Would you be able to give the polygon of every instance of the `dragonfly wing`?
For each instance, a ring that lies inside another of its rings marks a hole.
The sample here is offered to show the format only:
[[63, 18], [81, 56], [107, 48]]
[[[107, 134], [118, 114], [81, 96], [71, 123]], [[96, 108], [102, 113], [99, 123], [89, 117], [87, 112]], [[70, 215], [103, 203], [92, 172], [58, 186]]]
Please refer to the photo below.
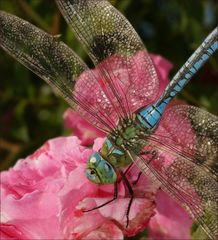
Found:
[[[148, 145], [158, 152], [156, 158], [149, 163], [150, 159], [145, 156], [139, 156], [135, 161], [136, 164], [145, 176], [149, 176], [149, 179], [152, 178], [159, 182], [161, 188], [173, 198], [184, 208], [188, 211], [191, 216], [205, 231], [212, 239], [217, 239], [218, 234], [217, 230], [218, 218], [217, 212], [218, 212], [217, 202], [218, 196], [218, 190], [217, 179], [212, 173], [208, 172], [186, 158], [181, 156], [175, 157], [176, 154], [160, 149], [154, 145]], [[169, 166], [165, 160], [168, 157], [172, 162]]]
[[182, 106], [173, 107], [168, 110], [163, 117], [158, 128], [152, 136], [148, 137], [147, 142], [146, 151], [155, 150], [156, 154], [152, 159], [149, 155], [137, 156], [135, 162], [144, 175], [150, 175], [161, 183], [161, 188], [167, 192], [184, 207], [188, 210], [191, 215], [201, 226], [212, 239], [217, 239], [218, 233], [218, 193], [217, 172], [218, 150], [218, 118], [215, 116], [197, 108], [188, 106]]
[[[116, 126], [116, 119], [111, 117], [112, 105], [110, 101], [105, 94], [99, 83], [99, 75], [93, 70], [89, 70], [85, 63], [68, 47], [64, 43], [27, 22], [13, 15], [0, 11], [0, 46], [16, 59], [47, 82], [51, 86], [73, 107], [88, 121], [105, 132], [108, 132]], [[97, 92], [97, 98], [95, 94], [93, 94]]]
[[197, 164], [203, 165], [208, 168], [212, 172], [218, 172], [218, 120], [217, 116], [216, 116], [196, 107], [185, 105], [178, 105], [170, 108], [165, 112], [158, 127], [155, 132], [152, 136], [152, 138], [167, 146], [172, 148], [172, 151], [183, 153], [187, 156], [189, 156], [195, 160]]
[[119, 12], [106, 0], [84, 0], [80, 1], [70, 0], [56, 0], [58, 6], [66, 20], [87, 51], [99, 71], [99, 73], [102, 77], [102, 83], [108, 90], [107, 94], [113, 101], [114, 106], [119, 110], [121, 117], [125, 117], [141, 107], [151, 103], [157, 97], [159, 89], [159, 84], [157, 74], [154, 65], [141, 40], [131, 25], [123, 15]]

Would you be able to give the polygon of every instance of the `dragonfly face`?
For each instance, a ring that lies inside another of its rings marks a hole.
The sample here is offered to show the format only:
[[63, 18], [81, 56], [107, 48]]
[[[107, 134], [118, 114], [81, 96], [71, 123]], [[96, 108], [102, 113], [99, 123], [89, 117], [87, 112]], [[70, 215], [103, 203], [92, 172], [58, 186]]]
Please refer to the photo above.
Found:
[[86, 170], [86, 177], [92, 182], [96, 184], [110, 184], [116, 182], [117, 178], [117, 175], [113, 167], [109, 162], [102, 158], [102, 157], [99, 152], [95, 152], [89, 158]]
[[[96, 68], [91, 71], [87, 66], [73, 51], [62, 42], [27, 22], [10, 14], [0, 11], [0, 46], [15, 58], [43, 79], [52, 87], [85, 119], [108, 135], [107, 139], [99, 153], [95, 153], [90, 157], [86, 171], [86, 175], [90, 181], [97, 184], [118, 182], [116, 172], [133, 162], [146, 177], [149, 170], [155, 180], [160, 182], [162, 190], [167, 192], [182, 206], [190, 212], [192, 217], [200, 224], [210, 238], [217, 239], [218, 233], [218, 206], [217, 202], [218, 196], [217, 171], [216, 164], [218, 157], [218, 121], [217, 117], [198, 108], [185, 105], [180, 105], [167, 108], [168, 104], [174, 97], [191, 79], [199, 69], [218, 48], [218, 27], [212, 32], [178, 72], [163, 92], [160, 88], [159, 78], [151, 58], [144, 46], [140, 38], [126, 18], [105, 0], [55, 0], [58, 6], [66, 20], [88, 53]], [[123, 123], [128, 120], [131, 124], [127, 127], [119, 126], [122, 130], [112, 138], [118, 122]], [[137, 113], [136, 117], [139, 124], [135, 124], [131, 117]], [[141, 154], [143, 147], [147, 147], [143, 155]], [[143, 125], [144, 130], [140, 131]], [[170, 161], [166, 160], [166, 155]]]
[[[106, 139], [102, 146], [101, 150], [92, 154], [88, 161], [86, 172], [87, 178], [92, 182], [96, 184], [110, 184], [116, 182], [117, 178], [116, 171], [115, 169], [121, 169], [127, 166], [131, 163], [131, 159], [129, 155], [125, 150], [125, 148], [134, 149], [134, 151], [140, 152], [145, 144], [145, 140], [141, 145], [140, 140], [145, 138], [146, 133], [145, 133], [148, 129], [142, 126], [140, 122], [136, 121], [137, 118], [133, 117], [135, 121], [129, 121], [118, 126], [116, 131], [109, 135]], [[140, 135], [142, 133], [143, 137]]]

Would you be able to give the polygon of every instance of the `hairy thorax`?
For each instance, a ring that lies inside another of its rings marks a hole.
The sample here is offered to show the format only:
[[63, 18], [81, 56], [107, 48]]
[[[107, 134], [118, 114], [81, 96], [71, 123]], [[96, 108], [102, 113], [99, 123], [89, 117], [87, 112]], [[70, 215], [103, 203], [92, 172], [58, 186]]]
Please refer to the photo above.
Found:
[[126, 121], [122, 121], [113, 132], [109, 135], [107, 137], [100, 151], [101, 154], [103, 158], [110, 162], [114, 167], [119, 168], [125, 167], [131, 163], [132, 161], [130, 157], [140, 154], [142, 150], [146, 143], [146, 138], [149, 134], [150, 133], [146, 133], [145, 129], [136, 121], [134, 116], [134, 118], [133, 119]]

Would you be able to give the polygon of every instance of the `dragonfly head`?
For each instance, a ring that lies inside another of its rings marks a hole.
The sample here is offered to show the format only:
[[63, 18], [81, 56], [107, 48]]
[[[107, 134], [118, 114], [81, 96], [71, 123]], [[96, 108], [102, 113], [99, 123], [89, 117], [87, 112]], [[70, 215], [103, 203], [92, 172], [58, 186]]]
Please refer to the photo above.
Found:
[[92, 182], [96, 184], [110, 184], [116, 182], [117, 178], [117, 175], [113, 167], [109, 162], [102, 158], [102, 157], [99, 152], [95, 152], [89, 158], [86, 170], [86, 175], [88, 179]]

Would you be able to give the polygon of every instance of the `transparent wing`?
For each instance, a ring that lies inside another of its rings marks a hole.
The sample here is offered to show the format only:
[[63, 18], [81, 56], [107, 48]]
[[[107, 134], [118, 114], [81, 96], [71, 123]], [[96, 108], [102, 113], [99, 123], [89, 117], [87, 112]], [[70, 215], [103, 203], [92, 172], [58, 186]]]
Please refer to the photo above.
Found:
[[73, 107], [88, 121], [105, 132], [108, 132], [116, 126], [117, 117], [111, 116], [111, 111], [115, 112], [111, 103], [101, 86], [99, 74], [97, 70], [89, 70], [83, 61], [68, 47], [63, 43], [54, 37], [37, 28], [31, 24], [13, 15], [0, 11], [0, 46], [16, 59], [47, 82], [51, 86]]
[[124, 16], [119, 12], [106, 0], [56, 0], [58, 6], [66, 20], [81, 42], [84, 46], [102, 76], [102, 85], [107, 88], [107, 96], [113, 100], [113, 104], [118, 110], [122, 117], [127, 117], [139, 108], [149, 104], [155, 100], [158, 94], [159, 88], [159, 84], [157, 75], [151, 59], [139, 37], [133, 28]]
[[218, 150], [218, 118], [215, 116], [197, 108], [188, 106], [182, 106], [173, 107], [168, 110], [163, 117], [158, 128], [154, 134], [147, 139], [146, 151], [155, 151], [155, 158], [148, 155], [138, 156], [135, 162], [144, 175], [150, 174], [152, 177], [160, 182], [162, 188], [180, 203], [184, 207], [188, 210], [191, 215], [201, 226], [212, 239], [217, 239], [218, 235], [218, 191], [217, 172]]
[[218, 120], [217, 116], [216, 116], [196, 107], [185, 105], [178, 105], [168, 109], [163, 116], [159, 125], [152, 137], [153, 138], [171, 148], [172, 148], [172, 151], [179, 151], [180, 153], [184, 153], [188, 156], [193, 157], [197, 164], [203, 165], [207, 167], [211, 172], [216, 172], [217, 174], [218, 168]]

